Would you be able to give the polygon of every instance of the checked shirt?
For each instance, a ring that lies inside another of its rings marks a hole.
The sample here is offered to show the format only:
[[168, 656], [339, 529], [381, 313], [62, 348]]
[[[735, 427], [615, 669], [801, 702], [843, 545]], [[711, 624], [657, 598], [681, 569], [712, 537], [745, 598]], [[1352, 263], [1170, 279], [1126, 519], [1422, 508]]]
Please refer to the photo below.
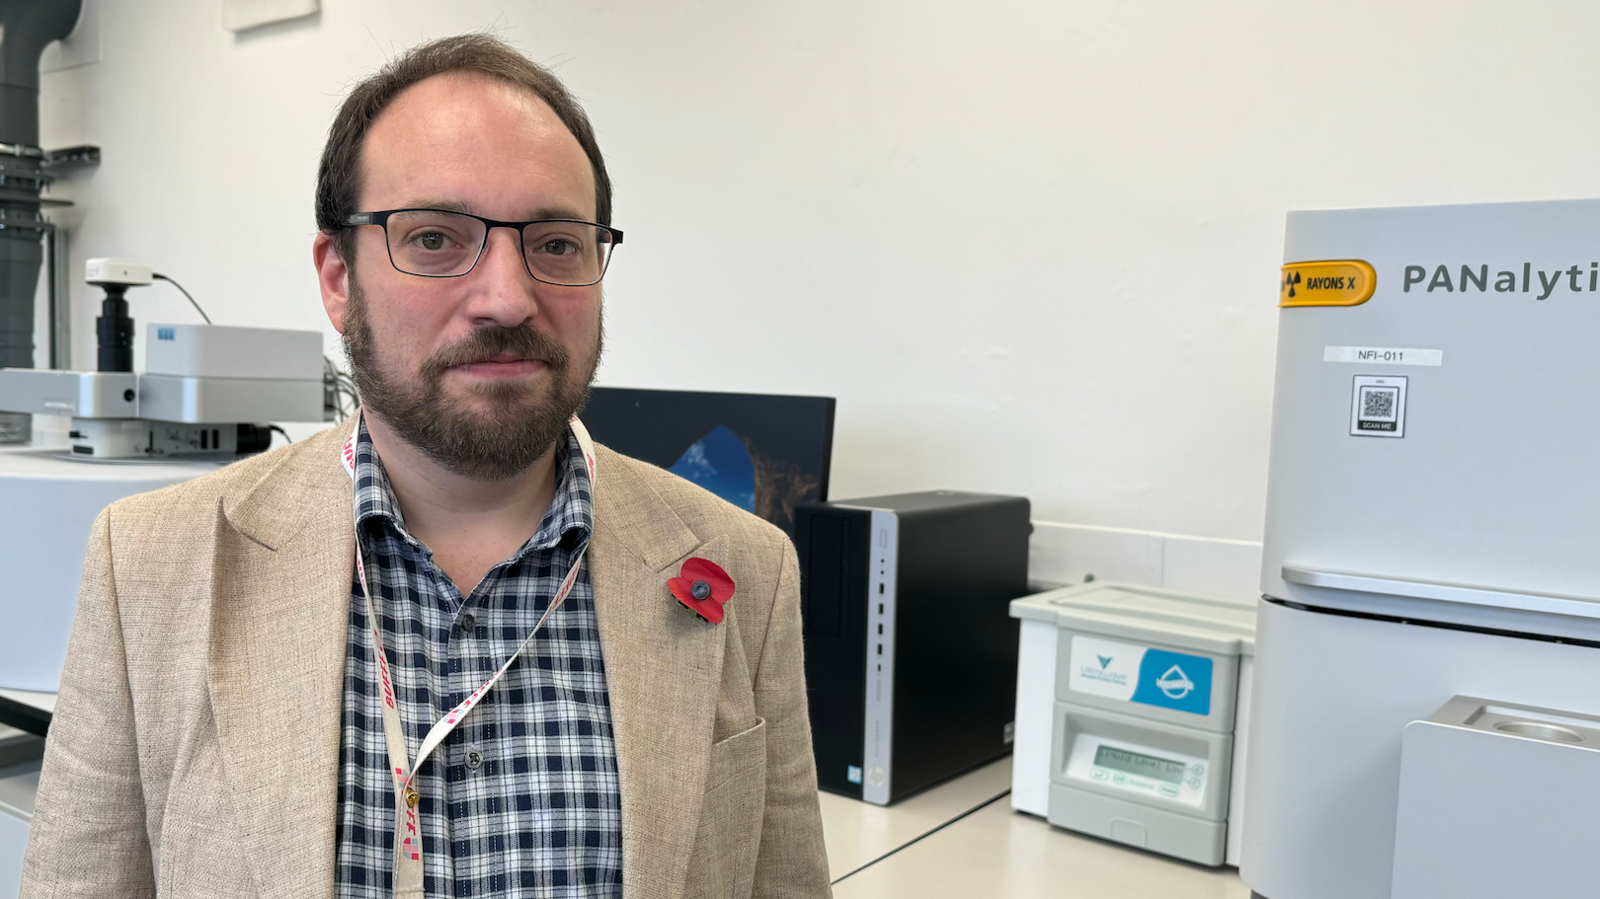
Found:
[[[416, 780], [424, 853], [424, 885], [428, 897], [620, 897], [621, 891], [620, 801], [608, 693], [587, 561], [572, 591], [516, 663], [422, 766]], [[364, 424], [357, 441], [354, 503], [358, 531], [395, 683], [396, 700], [412, 758], [430, 727], [493, 674], [526, 638], [592, 532], [592, 489], [577, 441], [568, 431], [556, 497], [534, 536], [509, 558], [493, 568], [465, 598], [434, 563], [429, 549], [410, 535]], [[338, 899], [390, 899], [395, 802], [380, 708], [380, 688], [361, 585], [353, 579], [341, 727], [336, 883]]]

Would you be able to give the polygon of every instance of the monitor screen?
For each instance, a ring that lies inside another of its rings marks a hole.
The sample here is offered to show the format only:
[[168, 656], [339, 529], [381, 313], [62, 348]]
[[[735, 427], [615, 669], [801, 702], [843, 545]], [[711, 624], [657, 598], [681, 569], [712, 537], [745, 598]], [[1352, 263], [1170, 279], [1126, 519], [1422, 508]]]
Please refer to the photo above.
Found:
[[720, 393], [595, 387], [580, 417], [596, 441], [616, 451], [666, 469], [771, 522], [793, 537], [793, 517], [796, 504], [827, 499], [835, 400], [828, 397]]

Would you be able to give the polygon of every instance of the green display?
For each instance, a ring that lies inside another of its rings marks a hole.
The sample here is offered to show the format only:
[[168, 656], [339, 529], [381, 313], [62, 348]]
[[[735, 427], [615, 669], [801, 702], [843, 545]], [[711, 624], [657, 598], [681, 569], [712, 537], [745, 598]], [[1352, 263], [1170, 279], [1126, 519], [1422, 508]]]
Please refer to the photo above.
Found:
[[1165, 759], [1127, 750], [1115, 748], [1103, 744], [1098, 747], [1094, 761], [1095, 765], [1142, 776], [1172, 784], [1181, 784], [1187, 767], [1185, 763]]

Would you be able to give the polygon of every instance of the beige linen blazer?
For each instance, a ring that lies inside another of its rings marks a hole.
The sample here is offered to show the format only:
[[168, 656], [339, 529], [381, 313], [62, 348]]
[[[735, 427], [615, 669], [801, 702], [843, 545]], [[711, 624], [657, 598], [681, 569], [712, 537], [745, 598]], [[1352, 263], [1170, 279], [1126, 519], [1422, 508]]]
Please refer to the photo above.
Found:
[[[342, 682], [353, 565], [352, 486], [338, 456], [349, 427], [342, 427], [194, 481], [115, 503], [101, 514], [93, 530], [70, 648], [47, 748], [21, 889], [24, 899], [51, 897], [333, 899]], [[594, 531], [588, 557], [610, 694], [621, 795], [625, 899], [712, 897], [822, 897], [830, 895], [806, 708], [795, 554], [782, 532], [656, 467], [598, 449]], [[738, 587], [720, 626], [696, 620], [671, 599], [666, 583], [690, 555], [711, 559], [728, 571]]]

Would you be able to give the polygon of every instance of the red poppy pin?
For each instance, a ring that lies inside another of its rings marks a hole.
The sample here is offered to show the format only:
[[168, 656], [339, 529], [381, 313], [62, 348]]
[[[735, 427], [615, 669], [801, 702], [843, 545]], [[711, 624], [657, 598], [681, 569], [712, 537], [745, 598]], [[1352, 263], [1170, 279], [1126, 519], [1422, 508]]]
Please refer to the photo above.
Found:
[[668, 579], [669, 590], [682, 606], [702, 620], [715, 624], [722, 622], [725, 614], [723, 606], [732, 598], [736, 588], [733, 580], [721, 567], [706, 559], [693, 557], [683, 563], [679, 577]]

